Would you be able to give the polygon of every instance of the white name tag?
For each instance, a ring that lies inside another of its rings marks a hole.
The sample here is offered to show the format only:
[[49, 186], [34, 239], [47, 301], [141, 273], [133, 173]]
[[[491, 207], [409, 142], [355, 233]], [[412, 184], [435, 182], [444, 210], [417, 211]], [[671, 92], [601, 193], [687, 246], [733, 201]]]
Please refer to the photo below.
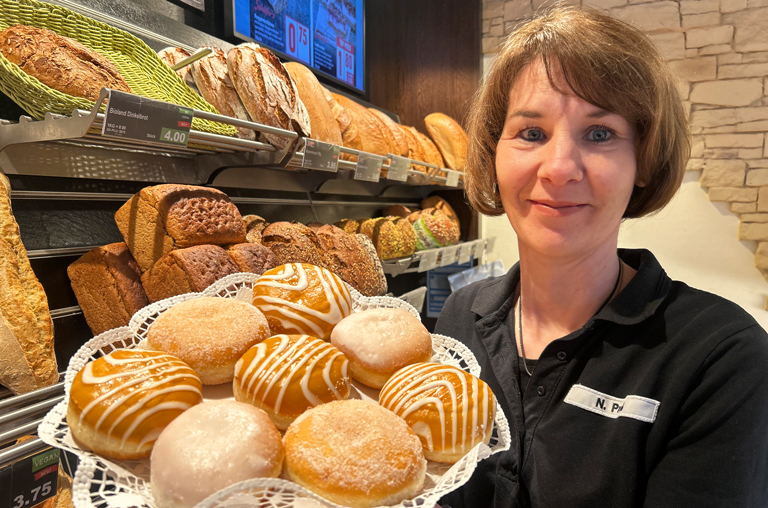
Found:
[[579, 384], [572, 386], [564, 401], [564, 402], [601, 415], [611, 418], [627, 417], [651, 423], [655, 421], [660, 403], [659, 401], [635, 395], [629, 395], [623, 399], [617, 398]]

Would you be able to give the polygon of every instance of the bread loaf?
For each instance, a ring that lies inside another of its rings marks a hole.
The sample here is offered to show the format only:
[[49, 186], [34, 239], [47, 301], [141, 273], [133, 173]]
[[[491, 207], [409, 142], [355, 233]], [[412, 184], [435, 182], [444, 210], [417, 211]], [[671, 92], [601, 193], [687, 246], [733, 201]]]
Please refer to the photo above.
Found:
[[103, 87], [130, 92], [130, 88], [114, 64], [105, 57], [72, 39], [58, 35], [50, 30], [22, 25], [14, 25], [0, 32], [0, 51], [10, 62], [19, 66], [21, 70], [49, 87], [69, 95], [95, 101]]
[[219, 245], [245, 242], [245, 226], [238, 210], [225, 193], [213, 188], [171, 184], [165, 184], [145, 188], [135, 195], [116, 212], [115, 219], [127, 245], [143, 272], [149, 270], [156, 261], [172, 250], [203, 244], [214, 244]]
[[439, 151], [430, 138], [413, 127], [408, 127], [420, 143], [421, 143], [422, 149], [426, 157], [424, 161], [434, 165], [440, 168], [445, 167], [445, 164]]
[[349, 219], [343, 219], [333, 224], [337, 227], [341, 229], [349, 234], [353, 234], [358, 232], [360, 227], [360, 221]]
[[309, 118], [312, 138], [318, 140], [338, 145], [343, 143], [341, 132], [330, 106], [324, 95], [322, 87], [311, 70], [298, 62], [286, 62], [285, 68], [293, 79], [300, 97], [306, 108]]
[[382, 122], [389, 131], [392, 136], [395, 148], [393, 154], [408, 157], [408, 143], [399, 126], [386, 114], [374, 108], [368, 108], [368, 110]]
[[148, 305], [149, 301], [141, 283], [141, 273], [138, 265], [124, 242], [117, 242], [93, 249], [81, 257], [66, 269], [74, 292], [87, 323], [95, 336], [108, 330], [127, 325], [135, 312]]
[[428, 132], [445, 160], [447, 167], [456, 170], [463, 170], [466, 162], [466, 157], [468, 141], [467, 134], [457, 122], [447, 115], [440, 113], [433, 113], [424, 118]]
[[259, 216], [255, 215], [245, 215], [243, 219], [246, 231], [246, 241], [250, 243], [261, 243], [262, 235], [263, 230], [269, 225], [266, 220]]
[[323, 266], [337, 275], [365, 296], [374, 296], [378, 295], [380, 288], [379, 276], [375, 266], [361, 245], [355, 237], [332, 225], [325, 225], [317, 230], [316, 234], [326, 254], [327, 263]]
[[405, 206], [401, 205], [389, 205], [383, 209], [382, 214], [384, 216], [394, 216], [398, 217], [407, 218], [414, 211], [409, 208]]
[[[252, 119], [256, 122], [275, 127], [296, 132], [301, 136], [311, 137], [312, 133], [308, 114], [293, 80], [277, 57], [269, 50], [252, 43], [246, 43], [232, 48], [227, 55], [227, 63], [230, 77], [239, 96]], [[294, 142], [287, 138], [272, 134], [265, 134], [266, 140], [282, 150]]]
[[[333, 114], [341, 133], [343, 146], [349, 148], [357, 150], [362, 150], [362, 138], [359, 129], [345, 109], [336, 100], [333, 94], [323, 87], [324, 96]], [[347, 154], [342, 154], [343, 157], [348, 158]]]
[[377, 275], [379, 284], [378, 285], [377, 296], [382, 296], [386, 294], [388, 290], [388, 285], [381, 261], [378, 256], [376, 249], [371, 240], [367, 236], [358, 233], [354, 235], [374, 265]]
[[418, 218], [412, 224], [416, 237], [416, 250], [423, 250], [447, 246], [458, 243], [460, 234], [458, 224], [452, 220], [442, 211], [435, 208], [422, 210]]
[[352, 123], [356, 125], [360, 134], [362, 147], [358, 149], [366, 152], [381, 155], [385, 155], [394, 149], [388, 129], [371, 113], [367, 109], [356, 102], [344, 96], [336, 94], [332, 94], [333, 98], [344, 108], [351, 119]]
[[403, 219], [398, 217], [383, 217], [365, 220], [361, 224], [359, 232], [369, 237], [374, 245], [381, 260], [385, 260], [408, 256], [412, 255], [416, 248], [416, 236], [413, 229], [407, 219]]
[[[249, 121], [251, 120], [229, 76], [226, 57], [221, 49], [211, 47], [212, 53], [198, 60], [189, 66], [196, 85], [204, 99], [218, 110], [221, 114], [242, 120]], [[256, 140], [256, 131], [236, 126], [238, 138], [249, 140]]]
[[262, 243], [276, 254], [281, 263], [305, 263], [320, 266], [328, 265], [324, 251], [318, 238], [312, 230], [300, 223], [277, 222], [269, 225], [263, 232]]
[[169, 297], [192, 292], [200, 292], [216, 281], [228, 275], [239, 272], [237, 265], [233, 262], [224, 249], [215, 245], [199, 245], [191, 247], [172, 251], [164, 256], [147, 271], [141, 277], [149, 302], [155, 302]]
[[[422, 144], [417, 137], [411, 130], [409, 127], [396, 124], [406, 139], [408, 146], [408, 154], [407, 156], [409, 159], [427, 162], [427, 157], [422, 146]], [[424, 172], [427, 167], [419, 165], [414, 165], [414, 169]]]
[[458, 225], [459, 225], [459, 218], [455, 211], [446, 200], [438, 196], [431, 196], [424, 199], [420, 202], [420, 207], [424, 210], [430, 208], [436, 208], [442, 211]]
[[254, 273], [260, 275], [269, 270], [281, 264], [279, 258], [268, 248], [260, 244], [252, 243], [242, 243], [228, 246], [226, 252], [237, 266], [240, 272]]
[[46, 295], [31, 267], [26, 250], [20, 239], [19, 229], [12, 212], [10, 197], [10, 181], [0, 172], [0, 383], [17, 395], [57, 383], [59, 377], [54, 348], [54, 332]]
[[[172, 67], [182, 60], [191, 56], [191, 54], [185, 49], [178, 47], [169, 47], [157, 52], [158, 56], [164, 63], [170, 67]], [[178, 70], [174, 71], [182, 80], [200, 96], [200, 93], [191, 71], [191, 66], [188, 65]]]

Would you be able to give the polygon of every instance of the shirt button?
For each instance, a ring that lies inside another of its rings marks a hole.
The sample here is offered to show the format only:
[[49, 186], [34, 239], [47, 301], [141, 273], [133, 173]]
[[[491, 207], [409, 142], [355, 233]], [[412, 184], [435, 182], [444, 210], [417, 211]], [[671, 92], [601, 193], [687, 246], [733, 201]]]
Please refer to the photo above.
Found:
[[567, 357], [567, 356], [566, 352], [562, 351], [561, 351], [557, 353], [557, 359], [561, 361], [565, 361]]
[[538, 386], [537, 388], [537, 392], [539, 396], [544, 396], [546, 393], [546, 389], [542, 386]]

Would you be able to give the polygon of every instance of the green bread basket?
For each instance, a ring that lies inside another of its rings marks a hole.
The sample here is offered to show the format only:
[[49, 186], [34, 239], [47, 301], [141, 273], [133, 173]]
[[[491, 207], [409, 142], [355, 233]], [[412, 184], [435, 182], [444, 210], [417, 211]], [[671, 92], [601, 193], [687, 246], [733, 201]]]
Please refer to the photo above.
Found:
[[[103, 55], [114, 63], [134, 93], [143, 96], [213, 113], [218, 113], [215, 108], [194, 92], [168, 66], [164, 64], [152, 49], [135, 36], [62, 7], [34, 0], [0, 0], [0, 30], [19, 24], [48, 29], [62, 36], [66, 36]], [[86, 99], [71, 96], [53, 89], [23, 71], [0, 53], [0, 90], [35, 118], [41, 121], [47, 112], [69, 116], [74, 109], [92, 110], [94, 103]], [[229, 136], [236, 136], [235, 127], [194, 117], [192, 128], [200, 131]]]

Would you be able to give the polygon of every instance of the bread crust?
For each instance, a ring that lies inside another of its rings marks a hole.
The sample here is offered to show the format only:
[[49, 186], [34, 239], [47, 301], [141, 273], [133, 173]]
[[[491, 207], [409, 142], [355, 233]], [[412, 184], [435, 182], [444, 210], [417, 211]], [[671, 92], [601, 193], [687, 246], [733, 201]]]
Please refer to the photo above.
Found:
[[0, 51], [10, 62], [19, 66], [21, 70], [49, 87], [69, 95], [95, 101], [104, 87], [130, 92], [130, 88], [114, 64], [105, 57], [72, 39], [58, 35], [50, 30], [22, 25], [14, 25], [0, 32]]
[[386, 114], [374, 108], [367, 108], [371, 113], [386, 126], [390, 133], [394, 144], [395, 151], [392, 152], [393, 154], [408, 157], [408, 143], [402, 131], [396, 123]]
[[385, 295], [388, 291], [388, 285], [381, 261], [378, 256], [376, 249], [371, 240], [365, 235], [358, 233], [354, 235], [374, 265], [377, 275], [379, 281], [378, 286], [377, 296]]
[[413, 127], [408, 127], [420, 143], [425, 156], [424, 161], [434, 165], [440, 168], [445, 167], [445, 164], [439, 151], [430, 138]]
[[317, 230], [316, 234], [327, 256], [328, 265], [324, 267], [330, 270], [365, 296], [377, 296], [380, 290], [380, 281], [376, 267], [364, 249], [355, 237], [332, 225], [325, 225]]
[[[419, 140], [409, 127], [398, 124], [395, 125], [400, 129], [406, 140], [408, 145], [408, 153], [407, 157], [410, 159], [419, 161], [428, 162], [427, 157], [420, 141]], [[414, 165], [414, 169], [418, 171], [425, 172], [426, 168], [425, 166], [418, 165]]]
[[374, 245], [381, 260], [385, 260], [408, 256], [412, 255], [416, 248], [416, 236], [409, 221], [398, 217], [381, 217], [363, 221], [360, 226], [359, 232], [369, 237]]
[[446, 200], [438, 196], [431, 196], [424, 199], [420, 202], [420, 207], [424, 210], [430, 208], [437, 208], [447, 215], [459, 226], [459, 218], [455, 211]]
[[313, 231], [303, 224], [287, 222], [275, 222], [266, 227], [262, 234], [262, 243], [276, 254], [282, 264], [289, 263], [305, 263], [323, 267], [330, 264], [319, 240]]
[[467, 134], [457, 122], [450, 117], [442, 113], [433, 113], [424, 118], [428, 133], [434, 141], [445, 161], [448, 168], [456, 170], [463, 170], [466, 162], [466, 157], [468, 142]]
[[[182, 48], [178, 47], [169, 47], [157, 52], [158, 56], [164, 63], [170, 67], [173, 67], [177, 63], [192, 55], [189, 52]], [[191, 66], [186, 66], [178, 70], [174, 71], [185, 83], [197, 93], [200, 94], [191, 71]]]
[[385, 155], [393, 150], [393, 143], [391, 140], [391, 135], [385, 125], [364, 107], [352, 100], [344, 96], [336, 94], [332, 94], [333, 98], [344, 108], [351, 119], [351, 122], [356, 125], [360, 134], [362, 147], [358, 149], [366, 152], [381, 155]]
[[294, 62], [288, 62], [283, 65], [293, 79], [301, 99], [308, 113], [312, 134], [311, 138], [341, 146], [343, 142], [341, 131], [330, 105], [326, 99], [322, 88], [312, 71], [300, 63]]
[[458, 243], [460, 234], [458, 224], [452, 220], [446, 213], [436, 208], [421, 210], [420, 216], [413, 222], [413, 229], [417, 239], [416, 246], [416, 250], [422, 250], [429, 249], [451, 245]]
[[281, 263], [278, 257], [268, 248], [260, 244], [252, 243], [241, 243], [228, 246], [226, 252], [232, 260], [237, 266], [240, 272], [254, 273], [260, 275], [267, 271], [280, 265]]

